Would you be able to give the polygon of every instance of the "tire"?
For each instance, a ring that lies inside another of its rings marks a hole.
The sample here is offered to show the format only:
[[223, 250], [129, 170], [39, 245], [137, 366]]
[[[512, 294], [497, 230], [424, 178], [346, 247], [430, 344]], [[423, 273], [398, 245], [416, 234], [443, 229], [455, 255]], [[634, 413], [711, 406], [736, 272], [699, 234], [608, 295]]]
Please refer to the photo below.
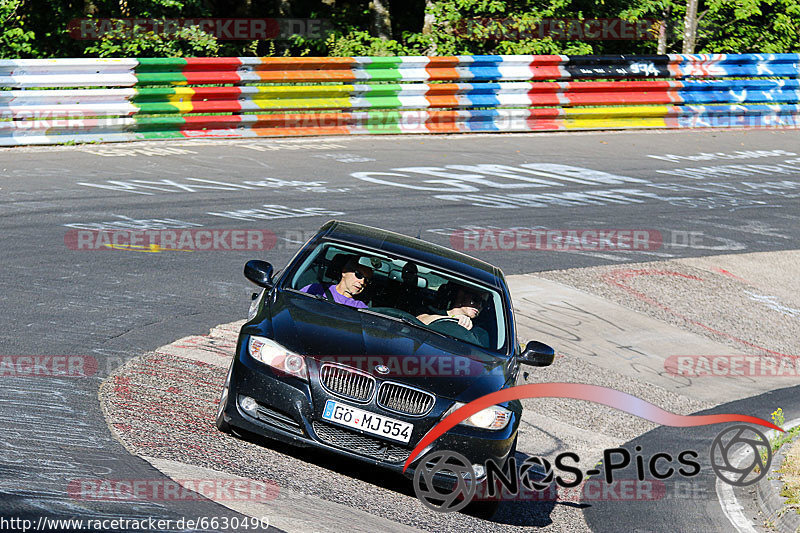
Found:
[[[491, 501], [478, 501], [470, 503], [464, 510], [465, 513], [480, 519], [489, 520], [494, 516], [499, 508], [501, 502], [496, 500]], [[510, 458], [515, 457], [517, 445], [517, 436], [515, 439], [504, 463], [504, 469]]]
[[230, 433], [232, 429], [229, 423], [224, 420], [224, 413], [227, 408], [229, 397], [229, 390], [233, 367], [233, 361], [230, 366], [220, 397], [215, 422], [217, 429], [225, 433]]

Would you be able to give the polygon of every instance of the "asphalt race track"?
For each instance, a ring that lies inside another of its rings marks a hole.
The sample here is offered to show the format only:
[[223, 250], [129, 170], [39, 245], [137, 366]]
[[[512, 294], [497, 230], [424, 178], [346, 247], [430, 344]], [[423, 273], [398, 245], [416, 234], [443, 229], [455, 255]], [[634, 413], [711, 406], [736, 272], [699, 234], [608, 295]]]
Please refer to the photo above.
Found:
[[[371, 225], [458, 248], [501, 267], [524, 292], [525, 274], [536, 274], [536, 287], [567, 291], [565, 299], [583, 298], [685, 334], [727, 354], [800, 354], [800, 264], [794, 251], [800, 247], [800, 134], [790, 131], [612, 132], [558, 134], [226, 140], [0, 149], [0, 227], [2, 231], [0, 387], [0, 530], [16, 530], [4, 520], [25, 519], [47, 531], [43, 518], [101, 520], [105, 531], [127, 529], [112, 519], [171, 520], [150, 530], [235, 530], [208, 521], [189, 526], [186, 521], [215, 517], [237, 522], [248, 519], [248, 510], [190, 495], [136, 499], [102, 488], [137, 481], [157, 484], [169, 479], [162, 472], [185, 464], [262, 480], [258, 459], [272, 463], [269, 482], [298, 496], [296, 506], [323, 506], [316, 523], [296, 530], [322, 531], [355, 515], [389, 530], [628, 531], [732, 531], [708, 468], [691, 480], [667, 480], [664, 498], [627, 501], [617, 498], [541, 504], [503, 503], [494, 520], [461, 515], [418, 515], [410, 488], [395, 480], [288, 448], [226, 437], [205, 425], [224, 378], [222, 365], [195, 366], [180, 357], [156, 356], [161, 347], [245, 317], [253, 289], [241, 275], [244, 262], [259, 257], [281, 268], [310, 234], [331, 217]], [[788, 421], [800, 417], [800, 390], [796, 379], [672, 383], [662, 375], [645, 376], [610, 359], [583, 357], [581, 350], [604, 340], [612, 328], [594, 327], [589, 337], [563, 338], [536, 327], [536, 315], [525, 316], [525, 330], [565, 355], [540, 375], [542, 380], [616, 383], [671, 411], [750, 414], [764, 418], [781, 406]], [[584, 442], [587, 453], [620, 443], [650, 451], [696, 449], [704, 456], [719, 427], [661, 428], [606, 408], [540, 400], [525, 405], [532, 411], [524, 455], [543, 453], [535, 424], [567, 442]], [[631, 248], [563, 249], [558, 240], [540, 249], [514, 249], [513, 243], [468, 242], [451, 237], [464, 229], [645, 231], [648, 239]], [[268, 251], [244, 251], [223, 238], [203, 250], [143, 242], [115, 244], [80, 239], [79, 230], [262, 230]], [[677, 273], [614, 292], [602, 280], [626, 270]], [[736, 489], [740, 504], [757, 531], [765, 531], [750, 491]], [[173, 422], [188, 410], [197, 412], [196, 425], [176, 435]], [[109, 418], [108, 394], [126, 399], [116, 407], [131, 420]], [[144, 421], [152, 432], [127, 439], [124, 426]], [[79, 365], [84, 371], [73, 376], [51, 371], [58, 361]], [[17, 364], [25, 356], [39, 356], [39, 372]], [[680, 353], [678, 340], [663, 357]], [[706, 285], [684, 284], [691, 275]], [[531, 293], [529, 304], [546, 293]], [[186, 377], [197, 366], [198, 378]]]

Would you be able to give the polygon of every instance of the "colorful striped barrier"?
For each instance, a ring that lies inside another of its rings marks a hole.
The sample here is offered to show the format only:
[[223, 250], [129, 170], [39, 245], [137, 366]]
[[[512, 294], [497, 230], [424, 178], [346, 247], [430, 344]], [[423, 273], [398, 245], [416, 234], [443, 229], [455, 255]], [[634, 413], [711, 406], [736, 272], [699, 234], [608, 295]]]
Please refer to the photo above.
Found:
[[342, 58], [217, 58], [0, 60], [0, 89], [0, 112], [0, 145], [102, 142], [162, 138], [399, 133], [447, 133], [531, 131], [573, 129], [739, 127], [797, 127], [800, 116], [800, 54], [731, 55], [595, 56], [497, 56]]

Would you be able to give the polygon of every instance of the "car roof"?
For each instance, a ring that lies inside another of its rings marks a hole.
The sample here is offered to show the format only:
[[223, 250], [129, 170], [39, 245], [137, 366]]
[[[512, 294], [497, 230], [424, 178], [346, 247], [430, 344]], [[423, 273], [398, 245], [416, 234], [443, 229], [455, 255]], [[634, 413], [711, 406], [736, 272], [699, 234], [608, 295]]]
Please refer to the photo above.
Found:
[[496, 287], [500, 286], [499, 280], [503, 279], [503, 273], [498, 267], [470, 256], [439, 245], [397, 233], [360, 224], [331, 220], [320, 228], [320, 236], [326, 239], [352, 243], [387, 252], [391, 255], [397, 255], [459, 274]]

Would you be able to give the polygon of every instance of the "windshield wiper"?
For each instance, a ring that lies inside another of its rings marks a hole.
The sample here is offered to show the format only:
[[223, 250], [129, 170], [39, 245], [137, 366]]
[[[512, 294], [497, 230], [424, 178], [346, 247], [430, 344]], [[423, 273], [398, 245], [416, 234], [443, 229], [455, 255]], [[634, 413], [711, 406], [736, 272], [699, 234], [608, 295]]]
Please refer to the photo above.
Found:
[[409, 325], [426, 332], [431, 333], [444, 338], [458, 340], [462, 340], [455, 337], [430, 329], [423, 324], [421, 325], [408, 318], [402, 317], [397, 317], [390, 315], [383, 314], [378, 312], [372, 311], [366, 308], [358, 308], [358, 311], [367, 314], [400, 322], [404, 324]]

